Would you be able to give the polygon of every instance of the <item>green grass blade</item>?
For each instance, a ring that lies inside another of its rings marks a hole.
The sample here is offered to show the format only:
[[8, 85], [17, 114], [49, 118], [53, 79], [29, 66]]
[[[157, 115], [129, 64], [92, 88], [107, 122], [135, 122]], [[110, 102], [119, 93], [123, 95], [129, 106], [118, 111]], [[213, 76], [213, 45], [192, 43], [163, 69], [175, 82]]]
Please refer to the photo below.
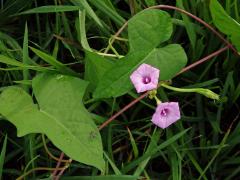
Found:
[[[146, 153], [148, 153], [152, 151], [156, 148], [157, 148], [157, 142], [159, 141], [160, 137], [160, 133], [159, 129], [155, 128], [153, 133], [151, 137], [151, 140], [146, 151]], [[139, 177], [144, 170], [148, 163], [151, 158], [151, 156], [148, 157], [148, 158], [140, 163], [134, 173], [134, 175]]]
[[39, 50], [32, 47], [29, 48], [38, 56], [43, 60], [53, 66], [58, 70], [63, 73], [70, 74], [68, 75], [78, 76], [78, 74], [73, 71], [69, 68], [67, 67], [63, 64], [57, 60], [52, 56], [45, 53]]
[[95, 13], [86, 0], [70, 0], [72, 3], [73, 4], [76, 6], [80, 7], [80, 9], [85, 9], [89, 16], [93, 18], [98, 25], [103, 28], [103, 24], [101, 22], [99, 18]]
[[81, 11], [79, 11], [79, 22], [80, 38], [81, 44], [84, 49], [89, 51], [91, 52], [92, 50], [89, 45], [87, 39], [85, 27], [85, 10]]
[[139, 153], [136, 143], [134, 137], [133, 137], [131, 132], [129, 128], [127, 128], [128, 133], [129, 133], [131, 145], [132, 145], [134, 156], [136, 159], [138, 157]]
[[129, 175], [108, 175], [104, 176], [79, 176], [65, 177], [61, 177], [61, 180], [137, 180], [137, 177]]
[[122, 175], [121, 171], [119, 170], [115, 164], [109, 157], [105, 151], [104, 154], [104, 155], [107, 160], [111, 166], [113, 170], [116, 175]]
[[165, 141], [150, 152], [144, 154], [144, 155], [133, 161], [124, 167], [122, 170], [123, 173], [127, 173], [128, 172], [134, 168], [143, 161], [157, 153], [158, 151], [163, 149], [167, 147], [177, 140], [185, 134], [186, 134], [187, 130], [188, 132], [190, 128], [187, 129], [173, 136], [169, 139]]
[[[27, 65], [29, 64], [28, 59], [29, 59], [28, 44], [28, 27], [26, 22], [25, 27], [24, 39], [23, 44], [23, 63]], [[29, 78], [29, 71], [30, 70], [26, 69], [24, 70], [23, 71], [23, 80], [28, 80]], [[25, 90], [29, 91], [28, 90], [28, 86], [24, 86]]]
[[232, 129], [228, 129], [228, 130], [224, 136], [220, 144], [219, 148], [218, 148], [213, 156], [203, 171], [199, 177], [198, 180], [200, 180], [204, 174], [205, 174], [208, 169], [212, 164], [216, 158], [220, 153], [222, 149], [225, 145], [226, 140], [227, 142], [228, 135], [229, 137], [230, 131]]
[[78, 11], [80, 8], [76, 6], [71, 6], [61, 5], [55, 6], [57, 5], [53, 5], [51, 6], [43, 6], [31, 9], [17, 14], [14, 16], [19, 15], [31, 14], [40, 13], [53, 13], [74, 11]]
[[[186, 30], [191, 43], [193, 49], [195, 49], [196, 41], [197, 38], [195, 30], [191, 22], [187, 16], [181, 13], [181, 15], [185, 24]], [[182, 9], [184, 9], [183, 2], [182, 0], [177, 0], [177, 6]]]
[[50, 70], [49, 68], [38, 66], [33, 66], [27, 65], [14, 59], [8, 57], [3, 55], [0, 55], [0, 62], [8, 65], [15, 66], [17, 67], [11, 68], [1, 68], [1, 70], [17, 70], [30, 69], [38, 71], [43, 71]]
[[122, 17], [115, 11], [107, 5], [103, 2], [105, 1], [99, 0], [88, 0], [101, 11], [114, 21], [114, 22], [120, 26], [121, 26], [127, 21]]
[[4, 140], [1, 152], [0, 157], [0, 180], [2, 180], [3, 167], [4, 163], [5, 156], [6, 152], [7, 142], [7, 135], [6, 135]]

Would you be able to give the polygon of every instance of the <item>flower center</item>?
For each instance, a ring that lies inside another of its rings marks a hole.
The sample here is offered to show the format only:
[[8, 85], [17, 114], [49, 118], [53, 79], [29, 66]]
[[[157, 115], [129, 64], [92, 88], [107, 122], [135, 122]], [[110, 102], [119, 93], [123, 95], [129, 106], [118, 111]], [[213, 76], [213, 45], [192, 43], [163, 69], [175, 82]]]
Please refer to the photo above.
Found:
[[163, 116], [167, 116], [169, 112], [169, 110], [165, 108], [161, 110], [160, 115]]
[[149, 84], [151, 82], [151, 78], [148, 76], [143, 77], [143, 80], [142, 80], [144, 84]]

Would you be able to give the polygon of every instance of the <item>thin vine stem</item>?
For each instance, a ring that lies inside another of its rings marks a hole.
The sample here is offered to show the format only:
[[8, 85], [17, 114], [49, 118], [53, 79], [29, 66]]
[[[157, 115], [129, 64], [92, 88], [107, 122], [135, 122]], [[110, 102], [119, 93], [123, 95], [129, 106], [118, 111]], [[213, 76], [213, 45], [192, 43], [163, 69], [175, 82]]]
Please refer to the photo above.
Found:
[[59, 168], [63, 159], [64, 155], [64, 154], [65, 153], [61, 152], [59, 159], [57, 162], [57, 164], [54, 171], [53, 170], [52, 177], [55, 177], [58, 171], [57, 168]]
[[59, 180], [62, 175], [66, 169], [70, 166], [72, 159], [70, 159], [70, 162], [65, 164], [64, 168], [61, 169], [59, 173], [55, 178], [54, 176], [54, 180]]
[[42, 137], [44, 148], [47, 153], [50, 157], [56, 161], [66, 162], [66, 163], [70, 161], [71, 160], [66, 160], [60, 159], [54, 156], [48, 149], [47, 144], [46, 146], [46, 141], [44, 136], [42, 133]]

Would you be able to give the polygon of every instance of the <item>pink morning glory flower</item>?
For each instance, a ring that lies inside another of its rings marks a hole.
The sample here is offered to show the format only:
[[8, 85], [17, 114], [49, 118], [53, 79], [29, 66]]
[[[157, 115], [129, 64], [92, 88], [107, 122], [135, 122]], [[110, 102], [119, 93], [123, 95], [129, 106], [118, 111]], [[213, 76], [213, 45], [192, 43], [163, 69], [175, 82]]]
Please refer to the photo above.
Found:
[[156, 125], [161, 128], [163, 129], [166, 128], [175, 122], [180, 119], [180, 113], [179, 106], [178, 102], [164, 102], [166, 103], [161, 103], [158, 105], [154, 114], [151, 121]]
[[137, 92], [139, 93], [150, 90], [157, 88], [159, 76], [160, 70], [147, 64], [142, 64], [131, 74], [130, 78], [133, 84], [136, 89]]

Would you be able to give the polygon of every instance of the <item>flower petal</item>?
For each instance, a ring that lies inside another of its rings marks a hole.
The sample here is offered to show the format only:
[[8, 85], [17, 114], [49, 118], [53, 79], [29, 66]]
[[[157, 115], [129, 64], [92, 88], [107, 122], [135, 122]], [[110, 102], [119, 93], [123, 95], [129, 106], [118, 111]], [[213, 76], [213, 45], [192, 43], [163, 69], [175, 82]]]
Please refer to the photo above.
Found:
[[[165, 128], [166, 128], [180, 119], [180, 113], [179, 106], [178, 102], [167, 102], [163, 103], [160, 103], [156, 109], [156, 110], [152, 118], [152, 122], [156, 125], [164, 129]], [[166, 115], [162, 115], [161, 111], [167, 112], [167, 114]]]
[[[143, 92], [157, 88], [159, 76], [159, 69], [153, 67], [147, 64], [141, 64], [130, 76], [130, 78], [135, 88], [138, 93]], [[150, 80], [152, 80], [148, 83], [144, 83], [143, 79], [147, 77], [149, 77]]]

